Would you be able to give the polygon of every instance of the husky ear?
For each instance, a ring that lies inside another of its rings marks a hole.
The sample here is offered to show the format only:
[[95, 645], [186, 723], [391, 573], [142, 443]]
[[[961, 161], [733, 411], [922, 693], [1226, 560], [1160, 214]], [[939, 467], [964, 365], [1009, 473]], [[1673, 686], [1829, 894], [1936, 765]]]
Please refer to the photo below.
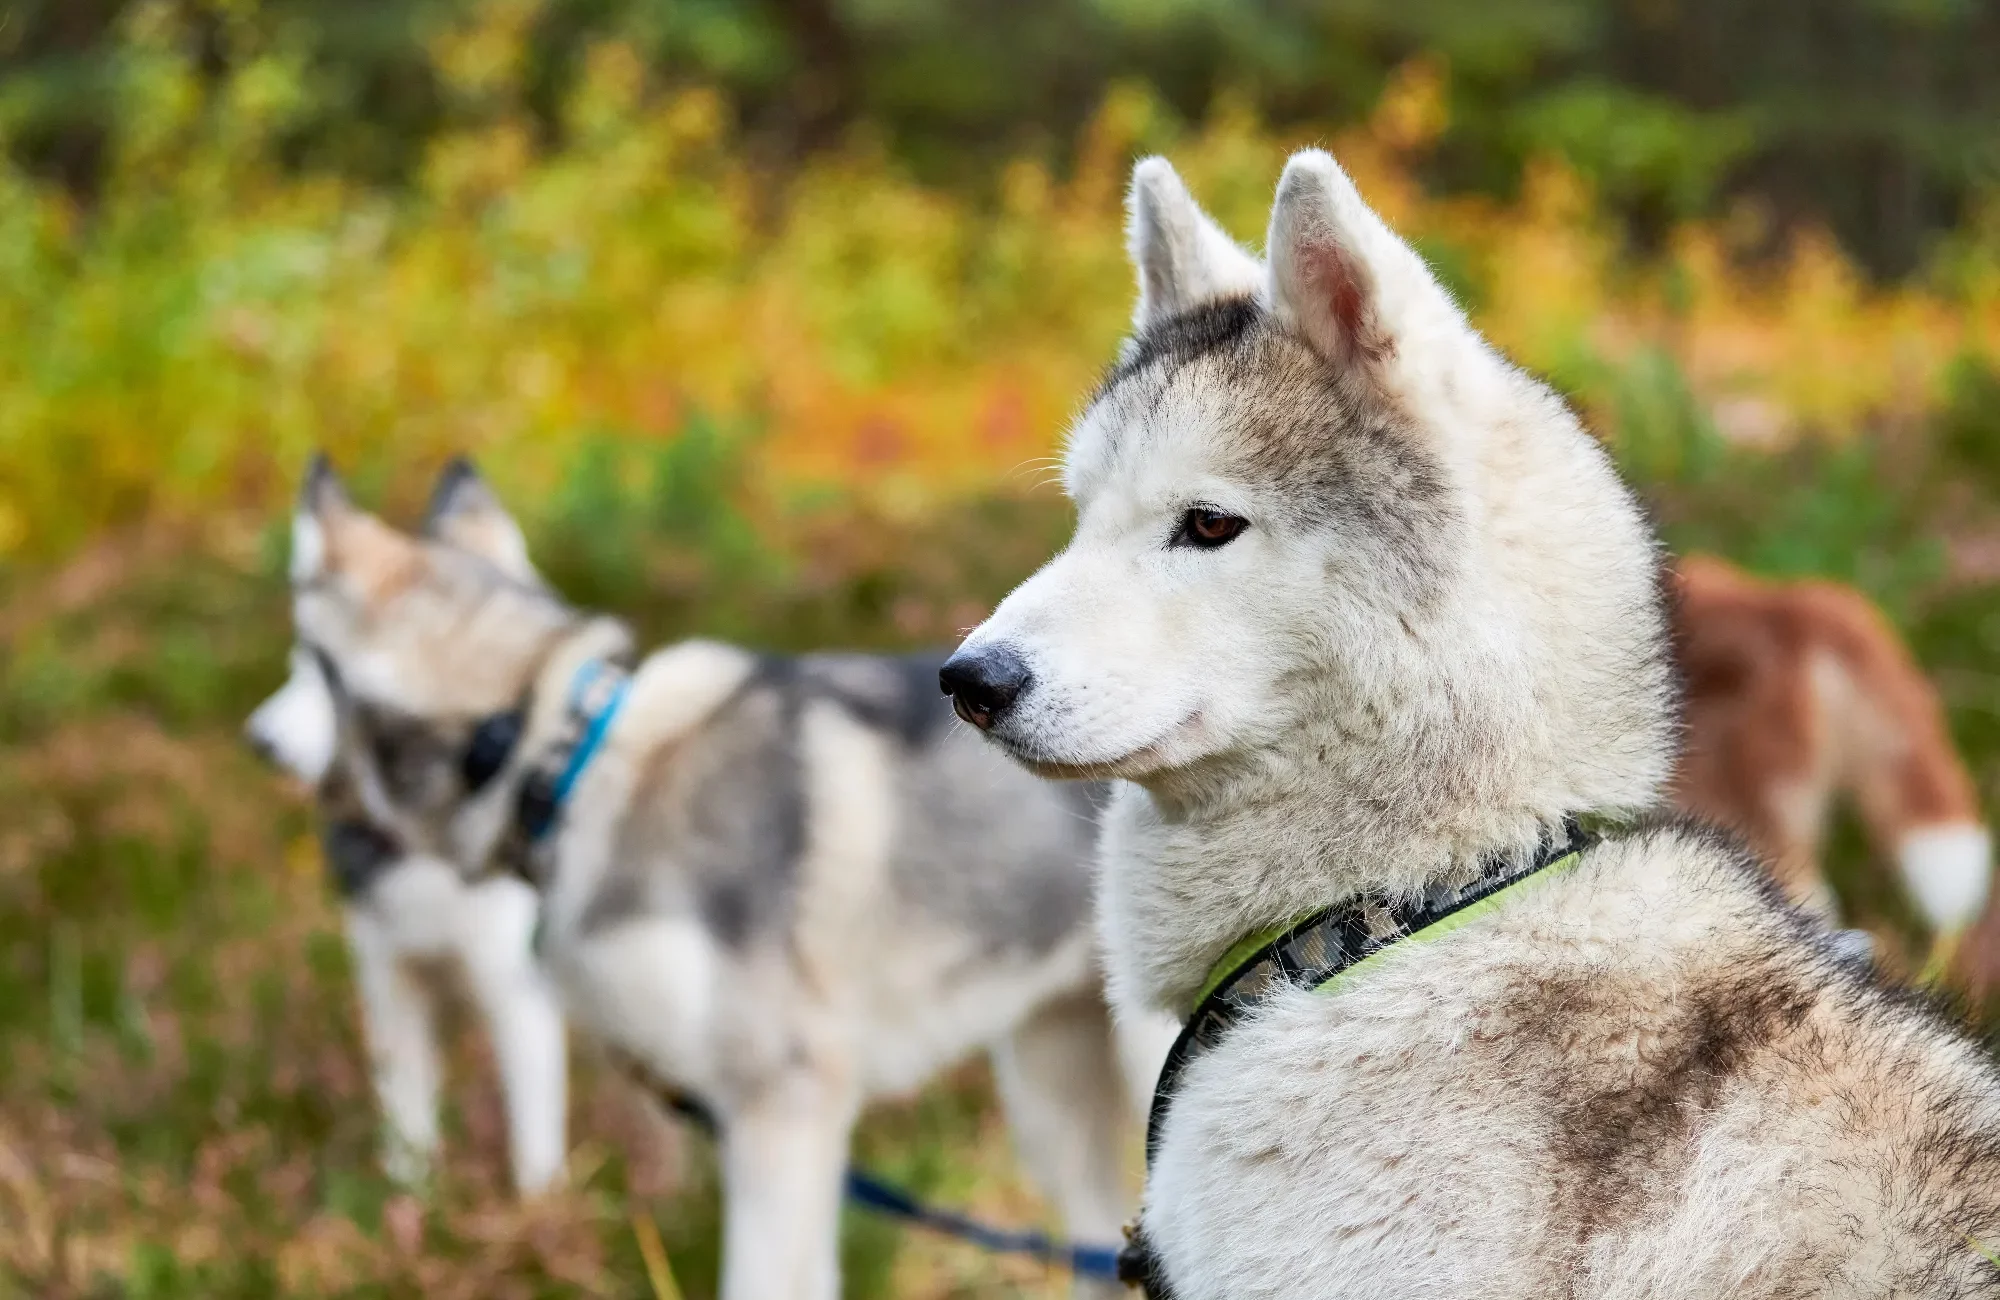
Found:
[[1167, 318], [1218, 298], [1255, 295], [1263, 284], [1261, 267], [1200, 209], [1169, 162], [1158, 156], [1142, 159], [1134, 169], [1128, 201], [1127, 247], [1137, 274], [1139, 293], [1133, 320], [1135, 331], [1143, 331]]
[[325, 452], [315, 451], [307, 462], [293, 520], [290, 573], [293, 583], [307, 582], [324, 575], [329, 565], [328, 532], [355, 508]]
[[305, 585], [329, 578], [341, 577], [363, 593], [379, 593], [412, 574], [421, 557], [413, 541], [354, 504], [325, 456], [316, 452], [308, 464], [293, 523], [290, 572], [293, 585]]
[[1418, 321], [1463, 321], [1422, 260], [1369, 209], [1344, 171], [1322, 150], [1304, 150], [1291, 157], [1278, 186], [1267, 243], [1270, 304], [1275, 314], [1300, 332], [1326, 358], [1342, 369], [1379, 365], [1395, 353], [1401, 340]]
[[307, 461], [298, 500], [300, 513], [317, 514], [327, 510], [334, 510], [351, 505], [351, 499], [326, 454], [322, 451], [315, 451]]
[[439, 474], [423, 520], [422, 535], [478, 556], [515, 580], [540, 584], [540, 577], [529, 560], [526, 542], [521, 529], [467, 457], [454, 457]]

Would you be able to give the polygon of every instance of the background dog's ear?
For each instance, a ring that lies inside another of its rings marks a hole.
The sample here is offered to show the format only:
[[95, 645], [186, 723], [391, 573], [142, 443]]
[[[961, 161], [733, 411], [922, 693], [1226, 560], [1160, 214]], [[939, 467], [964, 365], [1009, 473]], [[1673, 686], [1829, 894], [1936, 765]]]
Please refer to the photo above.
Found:
[[324, 574], [329, 562], [327, 539], [328, 528], [341, 516], [353, 510], [352, 502], [329, 459], [323, 451], [315, 451], [306, 464], [293, 521], [290, 572], [294, 583], [308, 582]]
[[1261, 266], [1200, 209], [1171, 165], [1156, 155], [1135, 164], [1128, 200], [1127, 248], [1137, 273], [1139, 293], [1134, 315], [1134, 330], [1142, 332], [1166, 318], [1219, 298], [1255, 295], [1264, 283]]
[[413, 541], [355, 505], [325, 455], [316, 452], [307, 465], [293, 522], [290, 573], [294, 585], [306, 585], [336, 576], [346, 580], [363, 593], [377, 594], [411, 574], [421, 558]]
[[308, 459], [303, 475], [298, 503], [301, 513], [315, 514], [351, 505], [351, 499], [327, 455], [322, 451], [315, 451]]
[[516, 580], [539, 584], [541, 580], [529, 559], [525, 537], [516, 522], [467, 457], [455, 457], [441, 470], [425, 513], [422, 528], [423, 535], [478, 556]]
[[1401, 341], [1414, 331], [1449, 325], [1464, 335], [1464, 321], [1419, 256], [1379, 219], [1332, 157], [1320, 150], [1305, 150], [1291, 157], [1278, 186], [1267, 243], [1270, 305], [1278, 316], [1298, 330], [1320, 353], [1341, 368], [1375, 366], [1395, 354]]

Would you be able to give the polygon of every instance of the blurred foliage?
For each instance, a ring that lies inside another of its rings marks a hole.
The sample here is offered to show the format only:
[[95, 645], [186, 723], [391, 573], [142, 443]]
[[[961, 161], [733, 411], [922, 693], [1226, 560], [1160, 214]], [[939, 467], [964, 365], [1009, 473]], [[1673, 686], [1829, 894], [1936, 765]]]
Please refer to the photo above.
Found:
[[[2000, 201], [1977, 201], [1978, 136], [1927, 135], [1991, 87], [1961, 85], [1992, 15], [1947, 3], [1817, 7], [1810, 41], [1777, 6], [1399, 3], [954, 6], [896, 0], [761, 7], [729, 0], [297, 3], [40, 0], [0, 12], [0, 126], [14, 157], [0, 184], [0, 804], [0, 1217], [0, 1295], [181, 1297], [633, 1294], [642, 1274], [627, 1214], [656, 1210], [690, 1296], [713, 1287], [715, 1208], [708, 1161], [586, 1064], [572, 1192], [526, 1208], [505, 1197], [498, 1097], [474, 1034], [455, 1051], [447, 1166], [427, 1203], [383, 1182], [335, 906], [323, 891], [305, 803], [242, 753], [234, 729], [284, 672], [284, 509], [305, 452], [324, 445], [386, 514], [410, 520], [445, 457], [469, 450], [525, 520], [539, 564], [572, 598], [631, 616], [650, 641], [702, 632], [775, 648], [944, 644], [1063, 541], [1069, 516], [1046, 482], [1062, 424], [1116, 346], [1131, 304], [1118, 207], [1133, 154], [1166, 149], [1227, 227], [1254, 243], [1286, 150], [1326, 140], [1499, 344], [1564, 389], [1611, 445], [1676, 546], [1715, 549], [1768, 572], [1835, 574], [1883, 602], [1933, 674], [1990, 807], [2000, 768]], [[978, 1068], [868, 1120], [860, 1150], [888, 1174], [1003, 1223], [1036, 1220]], [[847, 1234], [852, 1295], [1055, 1294], [1042, 1272], [856, 1218]], [[1869, 228], [1814, 187], [1902, 203], [1848, 157], [1877, 132], [1921, 145], [1913, 183], [1931, 247], [1917, 276], [1873, 283], [1833, 236]], [[1834, 870], [1863, 921], [1909, 925], [1854, 836], [1839, 837]], [[1943, 44], [1915, 116], [1871, 116], [1868, 75]]]
[[[1231, 230], [1254, 239], [1284, 153], [1303, 139], [1329, 139], [1379, 208], [1418, 241], [1500, 344], [1558, 379], [1607, 428], [1620, 421], [1633, 384], [1667, 363], [1728, 440], [1772, 444], [1922, 423], [1941, 405], [1953, 359], [2000, 351], [2000, 220], [1983, 212], [1951, 236], [1925, 279], [1873, 289], [1826, 234], [1807, 228], [1773, 246], [1769, 226], [1747, 215], [1673, 222], [1654, 256], [1633, 257], [1585, 174], [1538, 153], [1503, 197], [1435, 197], [1422, 181], [1466, 111], [1441, 60], [1409, 62], [1353, 125], [1272, 129], [1235, 97], [1190, 122], [1150, 90], [1127, 84], [1106, 94], [1058, 169], [1030, 153], [997, 163], [985, 195], [919, 182], [894, 153], [864, 139], [820, 150], [794, 170], [767, 167], [721, 94], [664, 80], [629, 42], [593, 43], [554, 111], [562, 131], [541, 130], [531, 73], [544, 14], [523, 0], [429, 29], [423, 65], [474, 112], [427, 135], [408, 186], [390, 189], [285, 163], [287, 135], [317, 100], [310, 60], [259, 33], [263, 9], [229, 10], [233, 57], [207, 66], [200, 22], [166, 2], [130, 9], [103, 101], [112, 115], [92, 201], [18, 168], [0, 177], [0, 483], [0, 561], [57, 559], [105, 528], [274, 507], [305, 450], [323, 444], [364, 477], [467, 449], [493, 460], [504, 487], [552, 483], [580, 445], [616, 466], [708, 411], [722, 430], [758, 429], [758, 525], [827, 490], [903, 518], [991, 489], [1041, 454], [1123, 329], [1128, 291], [1117, 208], [1133, 154], [1167, 149]], [[1541, 103], [1553, 120], [1620, 124], [1605, 162], [1683, 186], [1700, 153], [1671, 143], [1674, 117], [1623, 111], [1616, 91]]]
[[[482, 119], [503, 83], [517, 85], [538, 139], [560, 138], [572, 127], [563, 110], [601, 41], [621, 41], [669, 81], [724, 88], [758, 154], [794, 160], [868, 133], [928, 179], [978, 187], [1015, 152], [1057, 162], [1115, 81], [1144, 81], [1182, 118], [1203, 118], [1222, 95], [1247, 96], [1260, 115], [1288, 127], [1354, 119], [1377, 98], [1397, 66], [1421, 52], [1453, 67], [1461, 106], [1425, 174], [1434, 187], [1504, 194], [1531, 155], [1554, 148], [1585, 170], [1641, 237], [1730, 199], [1752, 199], [1781, 222], [1827, 222], [1876, 270], [1903, 271], [2000, 176], [2000, 10], [1965, 0], [1510, 0], [982, 0], [17, 0], [0, 26], [0, 59], [19, 157], [89, 193], [120, 130], [116, 88], [129, 73], [120, 36], [171, 9], [205, 87], [220, 88], [248, 63], [276, 52], [300, 77], [275, 141], [290, 165], [383, 181], [414, 181], [435, 138]], [[472, 14], [501, 9], [527, 38], [510, 51], [457, 38]]]

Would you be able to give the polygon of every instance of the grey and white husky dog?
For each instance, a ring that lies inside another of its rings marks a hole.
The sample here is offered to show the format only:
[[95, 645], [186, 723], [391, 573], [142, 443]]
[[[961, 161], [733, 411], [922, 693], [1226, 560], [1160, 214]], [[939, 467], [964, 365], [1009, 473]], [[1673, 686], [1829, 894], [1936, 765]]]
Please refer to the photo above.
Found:
[[[1534, 875], [1579, 816], [1630, 817], [1654, 806], [1674, 757], [1676, 707], [1653, 536], [1604, 452], [1552, 392], [1496, 355], [1326, 153], [1296, 154], [1279, 183], [1262, 263], [1232, 244], [1158, 158], [1136, 168], [1128, 229], [1140, 287], [1132, 339], [1070, 436], [1065, 479], [1079, 511], [1074, 541], [971, 634], [946, 669], [963, 715], [1034, 772], [1121, 780], [1106, 816], [1099, 911], [1115, 1005], [1188, 1015], [1244, 940], [1332, 907], [1358, 929], [1337, 951], [1380, 955], [1329, 983], [1329, 947], [1265, 962], [1236, 1015], [1188, 1050], [1161, 1107], [1142, 1222], [1156, 1292], [1203, 1298], [2000, 1295], [2000, 1073], [1981, 1051], [1912, 999], [1882, 989], [1718, 834], [1660, 819], [1608, 834]], [[1427, 936], [1397, 942], [1399, 910], [1440, 907], [1500, 889]]]
[[[418, 1183], [429, 1173], [439, 1145], [440, 1051], [438, 1006], [442, 983], [453, 979], [470, 997], [489, 1033], [506, 1109], [511, 1171], [516, 1190], [532, 1196], [559, 1181], [567, 1155], [567, 1035], [557, 995], [530, 950], [538, 903], [531, 887], [514, 875], [491, 875], [472, 880], [435, 854], [409, 851], [392, 830], [372, 821], [345, 766], [336, 761], [343, 730], [333, 691], [318, 656], [295, 644], [287, 681], [253, 712], [244, 730], [257, 752], [313, 789], [329, 882], [339, 894], [372, 1081], [384, 1123], [383, 1169], [399, 1181]], [[424, 530], [434, 540], [477, 555], [518, 582], [541, 585], [519, 531], [475, 476], [452, 470], [440, 479]]]
[[[294, 526], [294, 622], [299, 643], [324, 667], [341, 718], [336, 760], [374, 826], [408, 851], [447, 861], [475, 880], [509, 862], [525, 867], [540, 889], [537, 949], [569, 1016], [649, 1079], [700, 1103], [720, 1124], [725, 1208], [723, 1295], [729, 1300], [837, 1295], [837, 1217], [852, 1124], [867, 1100], [912, 1091], [949, 1064], [988, 1047], [1024, 1160], [1078, 1240], [1114, 1238], [1129, 1209], [1122, 1176], [1136, 1097], [1145, 1096], [1166, 1045], [1158, 1018], [1115, 1032], [1103, 997], [1090, 922], [1088, 865], [1097, 822], [1094, 790], [1037, 781], [957, 725], [935, 687], [940, 657], [766, 656], [711, 641], [684, 641], [632, 662], [632, 635], [620, 621], [571, 608], [542, 585], [465, 548], [398, 531], [354, 505], [322, 460], [309, 473]], [[432, 532], [501, 509], [467, 469], [433, 510]]]

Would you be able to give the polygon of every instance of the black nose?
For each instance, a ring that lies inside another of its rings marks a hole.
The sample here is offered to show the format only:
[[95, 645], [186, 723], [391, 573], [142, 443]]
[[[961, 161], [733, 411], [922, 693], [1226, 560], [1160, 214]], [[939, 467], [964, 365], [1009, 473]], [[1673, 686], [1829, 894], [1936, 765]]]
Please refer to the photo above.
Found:
[[1004, 644], [957, 652], [942, 666], [939, 675], [940, 689], [952, 698], [955, 711], [961, 719], [982, 730], [989, 729], [1031, 682], [1033, 676], [1024, 661]]

